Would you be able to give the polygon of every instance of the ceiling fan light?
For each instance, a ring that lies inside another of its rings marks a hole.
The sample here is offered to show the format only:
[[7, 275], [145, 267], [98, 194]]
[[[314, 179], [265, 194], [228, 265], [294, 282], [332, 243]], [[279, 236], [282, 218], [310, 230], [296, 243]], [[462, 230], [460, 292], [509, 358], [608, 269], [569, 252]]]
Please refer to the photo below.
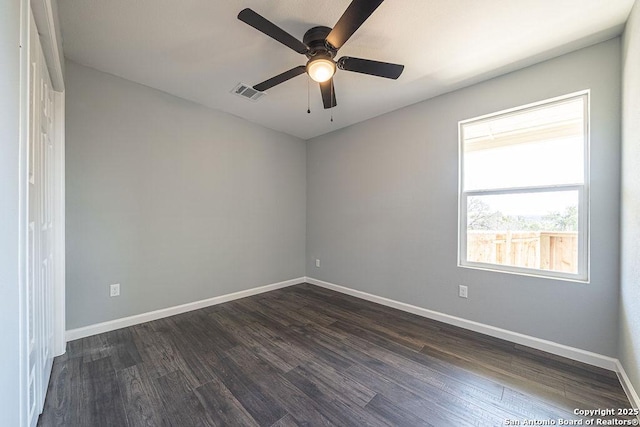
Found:
[[307, 65], [307, 72], [310, 77], [315, 81], [320, 83], [325, 82], [332, 78], [335, 73], [336, 69], [336, 65], [331, 59], [325, 58], [318, 58], [310, 61]]

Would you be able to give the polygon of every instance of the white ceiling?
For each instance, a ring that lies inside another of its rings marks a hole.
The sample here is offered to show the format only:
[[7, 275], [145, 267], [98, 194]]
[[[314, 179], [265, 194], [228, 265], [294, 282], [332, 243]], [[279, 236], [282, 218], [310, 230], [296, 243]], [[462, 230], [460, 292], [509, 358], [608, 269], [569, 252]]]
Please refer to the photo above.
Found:
[[[307, 78], [305, 74], [268, 90], [268, 95], [254, 103], [230, 93], [238, 82], [254, 85], [286, 70], [306, 63], [306, 58], [236, 19], [239, 11], [248, 6], [300, 40], [306, 30], [315, 25], [333, 26], [349, 4], [349, 0], [58, 0], [64, 54], [68, 59], [246, 119], [273, 129], [306, 139], [332, 131], [434, 96], [615, 36], [620, 33], [635, 0], [386, 0], [341, 49], [338, 56], [350, 56], [405, 64], [404, 74], [396, 81], [338, 70], [335, 80], [338, 107], [324, 111], [317, 83], [311, 86], [311, 114], [307, 114]], [[329, 121], [333, 110], [334, 122]]]

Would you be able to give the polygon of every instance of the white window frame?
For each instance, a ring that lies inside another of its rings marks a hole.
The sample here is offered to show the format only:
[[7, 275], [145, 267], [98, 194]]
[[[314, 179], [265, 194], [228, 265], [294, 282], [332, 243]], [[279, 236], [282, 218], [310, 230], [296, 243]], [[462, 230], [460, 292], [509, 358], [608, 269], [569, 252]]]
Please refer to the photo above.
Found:
[[[590, 90], [586, 90], [569, 94], [461, 121], [458, 125], [459, 143], [459, 186], [458, 197], [459, 201], [458, 218], [459, 227], [458, 244], [458, 267], [478, 269], [538, 277], [573, 281], [589, 283], [589, 250], [590, 246], [589, 231], [589, 201], [590, 129]], [[484, 121], [543, 106], [558, 103], [577, 98], [584, 98], [584, 184], [546, 185], [527, 187], [491, 189], [482, 190], [464, 191], [464, 125]], [[578, 191], [578, 273], [571, 273], [481, 262], [467, 261], [467, 198], [473, 196], [481, 196], [515, 194], [521, 194], [554, 191]]]

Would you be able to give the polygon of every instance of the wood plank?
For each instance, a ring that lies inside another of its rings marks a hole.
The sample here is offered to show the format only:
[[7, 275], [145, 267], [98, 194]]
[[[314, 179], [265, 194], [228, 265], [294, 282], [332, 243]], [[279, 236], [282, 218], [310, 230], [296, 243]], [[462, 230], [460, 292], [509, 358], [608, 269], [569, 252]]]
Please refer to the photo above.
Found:
[[299, 425], [291, 414], [287, 414], [279, 420], [272, 424], [272, 427], [299, 427]]
[[371, 412], [388, 421], [390, 425], [399, 427], [430, 426], [434, 425], [427, 421], [428, 417], [421, 418], [396, 406], [382, 395], [378, 394], [368, 404], [366, 408], [371, 411]]
[[560, 399], [564, 398], [564, 386], [554, 387], [536, 381], [535, 375], [530, 371], [530, 376], [526, 375], [526, 370], [521, 370], [520, 373], [516, 373], [511, 369], [502, 364], [494, 364], [489, 361], [480, 362], [471, 360], [463, 353], [457, 353], [445, 348], [426, 346], [420, 352], [430, 356], [435, 359], [446, 360], [451, 364], [475, 375], [493, 381], [506, 387], [534, 396], [544, 396], [551, 399], [555, 398]]
[[116, 371], [128, 368], [143, 362], [135, 343], [135, 338], [130, 328], [124, 328], [108, 332], [103, 335], [107, 347], [107, 352], [110, 357]]
[[163, 417], [164, 413], [164, 408], [160, 397], [142, 365], [138, 366], [133, 366], [123, 369], [117, 372], [118, 383], [123, 397], [124, 407], [128, 421], [130, 426], [146, 426], [153, 427], [168, 424], [168, 420]]
[[433, 385], [438, 386], [442, 384], [467, 392], [471, 390], [477, 391], [476, 396], [487, 394], [496, 396], [500, 396], [503, 390], [502, 386], [481, 376], [456, 368], [443, 359], [434, 358], [419, 352], [416, 352], [357, 327], [341, 323], [337, 323], [331, 326], [345, 331], [349, 330], [353, 333], [347, 341], [351, 346], [359, 349], [377, 359], [411, 374], [419, 374], [433, 381]]
[[123, 400], [119, 388], [114, 368], [109, 357], [104, 358], [91, 361], [84, 363], [82, 378], [83, 402], [84, 403], [78, 425], [95, 426], [129, 426], [125, 412]]
[[219, 379], [215, 378], [209, 382], [197, 388], [196, 393], [204, 409], [217, 426], [225, 426], [238, 425], [250, 427], [260, 425], [249, 413], [245, 407], [239, 402], [226, 386]]
[[[377, 372], [385, 377], [401, 384], [408, 389], [436, 406], [440, 412], [452, 411], [465, 414], [488, 425], [492, 425], [499, 419], [504, 419], [514, 415], [503, 408], [491, 408], [490, 413], [485, 406], [477, 406], [484, 401], [492, 401], [491, 396], [483, 389], [477, 387], [474, 383], [462, 384], [456, 384], [451, 377], [445, 376], [435, 371], [428, 369], [421, 365], [402, 364], [400, 360], [395, 360], [390, 357], [383, 356], [385, 360], [381, 360], [374, 356], [376, 362], [365, 364], [364, 366]], [[369, 347], [369, 351], [375, 351], [374, 347]]]
[[431, 424], [435, 425], [467, 427], [474, 424], [469, 423], [456, 412], [452, 412], [447, 408], [443, 408], [436, 404], [428, 400], [421, 397], [421, 395], [399, 384], [392, 379], [382, 375], [378, 372], [364, 366], [359, 365], [355, 365], [347, 371], [346, 375], [351, 375], [358, 380], [385, 397], [388, 401], [405, 412], [412, 414], [418, 418], [418, 414], [429, 414], [428, 418]]
[[78, 386], [78, 378], [82, 378], [82, 357], [69, 358], [66, 353], [54, 360], [51, 377], [49, 383], [42, 416], [38, 420], [38, 426], [67, 426], [77, 424], [77, 417], [81, 414], [82, 388]]
[[266, 337], [252, 327], [253, 323], [243, 322], [232, 310], [221, 311], [209, 314], [216, 320], [239, 340], [249, 347], [264, 360], [276, 367], [285, 373], [300, 363], [300, 359], [295, 358], [291, 353], [283, 351], [275, 345], [270, 337]]
[[335, 424], [329, 421], [328, 414], [323, 414], [319, 411], [316, 403], [292, 384], [282, 375], [263, 361], [241, 347], [237, 347], [232, 350], [230, 355], [237, 364], [242, 367], [249, 378], [252, 378], [264, 394], [269, 396], [275, 400], [302, 425], [325, 426], [331, 426]]
[[189, 426], [208, 427], [216, 425], [211, 416], [203, 406], [198, 397], [193, 390], [187, 377], [180, 371], [175, 371], [152, 380], [156, 390], [163, 404], [164, 417], [168, 420], [169, 425], [174, 426]]
[[342, 426], [359, 426], [363, 425], [374, 426], [394, 426], [383, 418], [372, 412], [368, 412], [360, 406], [352, 402], [346, 401], [339, 396], [335, 396], [328, 387], [322, 387], [317, 380], [310, 376], [300, 369], [297, 368], [284, 375], [288, 380], [311, 399], [318, 410], [334, 424]]
[[[216, 374], [227, 388], [252, 417], [255, 420], [262, 426], [268, 426], [274, 423], [288, 413], [282, 408], [279, 403], [267, 395], [263, 394], [260, 388], [253, 380], [251, 376], [237, 365], [230, 356], [221, 360], [216, 370]], [[249, 351], [247, 348], [242, 351]]]
[[313, 340], [302, 332], [296, 333], [293, 329], [279, 331], [280, 336], [276, 338], [273, 334], [273, 330], [259, 324], [254, 324], [254, 328], [262, 333], [266, 336], [273, 336], [273, 341], [277, 347], [291, 354], [299, 360], [304, 361], [313, 360], [319, 363], [328, 365], [338, 370], [347, 368], [353, 364], [351, 360], [325, 347], [313, 345]]
[[172, 342], [173, 333], [160, 333], [155, 331], [151, 323], [146, 323], [139, 325], [133, 326], [133, 332], [136, 338], [137, 347], [143, 361], [150, 375], [156, 378], [178, 371], [182, 372], [185, 377], [188, 381], [191, 388], [194, 388], [203, 383], [203, 379], [198, 379], [191, 371], [182, 356], [182, 352], [192, 347], [185, 347], [181, 349]]
[[364, 407], [373, 397], [376, 393], [353, 378], [331, 368], [316, 363], [312, 361], [309, 361], [304, 364], [297, 367], [294, 371], [299, 375], [310, 380], [325, 394], [337, 397], [343, 400], [352, 402], [357, 405]]

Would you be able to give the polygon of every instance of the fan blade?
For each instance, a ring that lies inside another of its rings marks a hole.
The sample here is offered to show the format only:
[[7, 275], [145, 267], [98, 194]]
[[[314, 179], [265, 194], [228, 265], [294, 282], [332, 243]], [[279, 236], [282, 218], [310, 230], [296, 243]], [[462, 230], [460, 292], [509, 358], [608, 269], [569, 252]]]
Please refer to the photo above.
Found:
[[342, 57], [337, 62], [337, 67], [343, 70], [355, 72], [393, 79], [397, 79], [402, 73], [404, 69], [404, 65], [395, 64], [364, 59], [348, 57]]
[[325, 82], [319, 83], [323, 101], [324, 107], [326, 109], [334, 108], [337, 104], [335, 94], [335, 88], [333, 84], [333, 78], [332, 78]]
[[306, 66], [302, 65], [291, 69], [271, 78], [258, 84], [252, 87], [254, 89], [262, 92], [269, 89], [290, 79], [306, 72]]
[[290, 34], [266, 19], [249, 8], [245, 8], [238, 15], [238, 19], [260, 31], [279, 42], [289, 47], [300, 54], [304, 54], [308, 51], [308, 47]]
[[369, 17], [384, 0], [353, 0], [331, 31], [326, 39], [328, 43], [337, 49], [341, 48], [344, 44], [352, 35]]

